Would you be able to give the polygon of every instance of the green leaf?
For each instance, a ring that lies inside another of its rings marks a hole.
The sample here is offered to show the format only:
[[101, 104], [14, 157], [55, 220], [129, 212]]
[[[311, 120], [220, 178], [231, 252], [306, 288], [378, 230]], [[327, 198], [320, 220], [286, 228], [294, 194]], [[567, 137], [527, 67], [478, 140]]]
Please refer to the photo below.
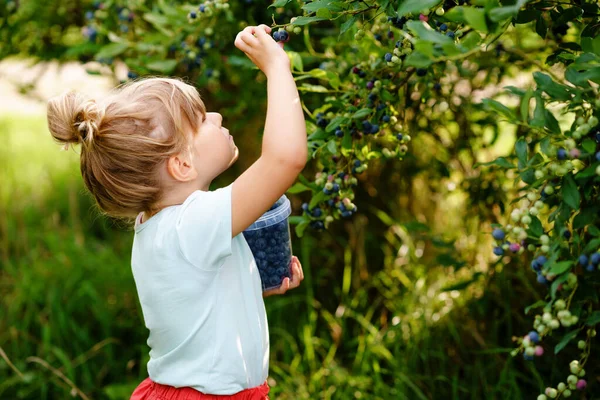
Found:
[[313, 1], [309, 3], [304, 4], [301, 8], [308, 12], [317, 12], [318, 15], [318, 10], [324, 8], [330, 11], [334, 12], [338, 12], [343, 11], [344, 7], [344, 3], [339, 1], [331, 0], [316, 0], [318, 1]]
[[279, 8], [279, 7], [283, 7], [288, 4], [292, 0], [277, 0], [273, 2], [268, 8], [274, 7]]
[[539, 219], [535, 216], [531, 216], [532, 221], [529, 226], [529, 229], [533, 235], [533, 236], [538, 237], [539, 237], [544, 234], [543, 226], [542, 225]]
[[558, 262], [550, 264], [549, 273], [551, 273], [557, 275], [563, 274], [565, 272], [570, 269], [573, 264], [573, 261], [561, 261], [563, 262]]
[[177, 60], [163, 60], [159, 61], [155, 61], [148, 64], [146, 66], [149, 70], [156, 71], [160, 72], [164, 74], [170, 74], [176, 67], [178, 63]]
[[373, 109], [368, 108], [364, 108], [355, 112], [352, 116], [353, 119], [360, 119], [365, 117], [370, 114], [371, 114], [372, 110]]
[[298, 90], [302, 92], [324, 93], [327, 93], [329, 90], [325, 87], [321, 85], [316, 85], [308, 84], [305, 83], [299, 86]]
[[461, 6], [456, 6], [452, 8], [449, 11], [444, 14], [444, 18], [448, 19], [449, 21], [461, 24], [466, 24], [467, 22], [466, 17], [465, 19], [464, 11], [465, 7]]
[[354, 15], [351, 17], [342, 24], [340, 28], [340, 35], [344, 34], [347, 31], [355, 24], [357, 20], [357, 16], [355, 15]]
[[325, 127], [326, 132], [331, 132], [337, 128], [342, 124], [347, 124], [350, 120], [351, 119], [341, 116], [336, 116], [336, 117], [332, 119], [330, 123]]
[[569, 174], [565, 176], [564, 175], [563, 179], [561, 191], [562, 192], [563, 200], [569, 207], [575, 210], [578, 209], [580, 202], [580, 194], [577, 186], [573, 178], [573, 174]]
[[350, 132], [346, 131], [342, 140], [342, 155], [347, 156], [352, 148], [352, 136]]
[[578, 335], [579, 331], [575, 329], [575, 331], [570, 332], [564, 336], [562, 340], [556, 345], [554, 353], [557, 354], [573, 339]]
[[524, 138], [520, 138], [517, 141], [515, 145], [515, 149], [518, 160], [518, 165], [519, 169], [521, 169], [525, 167], [527, 163], [527, 159], [528, 147], [527, 143]]
[[336, 155], [337, 153], [337, 148], [336, 141], [334, 140], [332, 140], [328, 142], [327, 147], [328, 151], [333, 155]]
[[481, 32], [486, 33], [488, 32], [488, 28], [486, 23], [485, 10], [481, 8], [465, 7], [463, 11], [464, 16], [468, 24], [475, 29]]
[[521, 117], [523, 122], [527, 123], [529, 118], [529, 107], [530, 99], [531, 99], [533, 95], [533, 91], [529, 88], [526, 93], [523, 96], [521, 100], [520, 109]]
[[316, 13], [316, 16], [324, 19], [331, 19], [332, 17], [331, 11], [328, 9], [323, 7], [323, 8], [318, 9]]
[[298, 224], [295, 228], [296, 235], [299, 239], [300, 238], [303, 236], [304, 232], [309, 225], [309, 221], [308, 220], [304, 220]]
[[311, 189], [302, 183], [301, 182], [297, 182], [287, 190], [287, 193], [294, 194], [300, 193], [306, 191], [310, 191]]
[[313, 16], [308, 17], [306, 16], [299, 16], [301, 17], [297, 17], [294, 21], [292, 25], [297, 26], [301, 26], [309, 24], [313, 22], [322, 21], [326, 19], [321, 17]]
[[516, 117], [513, 111], [501, 103], [497, 101], [492, 99], [487, 98], [482, 100], [482, 102], [485, 106], [488, 109], [499, 112], [505, 116], [511, 121], [515, 121]]
[[422, 39], [433, 43], [442, 44], [447, 43], [451, 43], [454, 41], [452, 39], [434, 30], [427, 24], [421, 21], [411, 20], [406, 23], [406, 27], [417, 36]]
[[589, 166], [583, 170], [578, 172], [575, 176], [576, 180], [588, 178], [596, 175], [596, 165], [592, 165], [590, 166]]
[[583, 141], [582, 146], [582, 148], [588, 153], [592, 154], [595, 153], [596, 148], [596, 144], [595, 140], [594, 140], [587, 138]]
[[429, 9], [439, 4], [442, 0], [404, 0], [400, 5], [397, 12], [400, 17], [404, 16], [410, 13], [418, 13], [425, 9]]
[[440, 290], [444, 292], [456, 290], [463, 290], [465, 289], [472, 284], [478, 281], [482, 273], [478, 272], [474, 273], [473, 277], [448, 286], [444, 287]]
[[545, 39], [547, 34], [548, 26], [548, 24], [545, 18], [543, 13], [539, 13], [536, 23], [535, 28], [536, 33], [542, 38]]
[[526, 4], [530, 0], [518, 0], [515, 5], [494, 8], [489, 11], [489, 16], [492, 21], [497, 22], [507, 19], [511, 18], [517, 14], [522, 6]]
[[504, 168], [510, 169], [515, 167], [513, 164], [508, 161], [503, 157], [500, 157], [490, 162], [484, 163], [477, 163], [474, 167], [480, 166], [484, 166], [497, 165]]
[[174, 35], [172, 31], [166, 28], [169, 26], [169, 20], [166, 16], [152, 13], [145, 13], [142, 18], [148, 22], [165, 35], [169, 37], [173, 37]]
[[320, 191], [314, 195], [309, 204], [309, 209], [312, 209], [326, 199], [327, 195], [322, 191]]
[[592, 235], [596, 237], [599, 237], [600, 235], [600, 229], [599, 229], [595, 226], [594, 225], [590, 225], [588, 228], [588, 232]]
[[545, 113], [545, 125], [551, 133], [560, 134], [561, 130], [558, 122], [551, 111], [547, 109], [546, 109], [544, 115]]
[[413, 51], [412, 53], [408, 55], [406, 59], [404, 64], [407, 66], [412, 66], [418, 68], [426, 68], [430, 66], [433, 62], [430, 58], [423, 54], [417, 51]]
[[546, 123], [545, 112], [545, 105], [543, 100], [540, 94], [535, 94], [536, 103], [536, 107], [534, 112], [534, 116], [530, 123], [531, 126], [540, 128], [544, 127]]
[[589, 326], [594, 326], [599, 323], [600, 323], [600, 311], [595, 311], [587, 318], [586, 323]]
[[111, 58], [121, 54], [126, 51], [130, 46], [126, 43], [110, 43], [109, 45], [103, 46], [95, 56], [96, 60], [103, 58]]
[[534, 72], [533, 74], [535, 82], [536, 82], [539, 88], [547, 93], [552, 97], [559, 100], [568, 100], [572, 97], [569, 92], [568, 87], [561, 85], [553, 81], [549, 75], [539, 72]]
[[304, 71], [303, 66], [303, 61], [301, 56], [299, 53], [292, 51], [288, 51], [287, 53], [290, 58], [292, 69], [297, 71], [302, 72]]
[[482, 38], [480, 34], [476, 32], [472, 31], [467, 34], [461, 41], [460, 44], [468, 50], [471, 50], [478, 46], [482, 41]]

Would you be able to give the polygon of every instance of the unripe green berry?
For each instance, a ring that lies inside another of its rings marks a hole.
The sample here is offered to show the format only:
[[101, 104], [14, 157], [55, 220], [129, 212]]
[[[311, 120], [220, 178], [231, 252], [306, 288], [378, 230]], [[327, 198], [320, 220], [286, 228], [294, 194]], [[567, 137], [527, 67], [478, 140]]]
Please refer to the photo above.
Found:
[[543, 253], [548, 253], [550, 249], [550, 246], [548, 245], [543, 245], [540, 247], [540, 251]]
[[443, 16], [445, 12], [445, 10], [441, 7], [437, 9], [436, 10], [436, 15], [441, 16]]
[[558, 394], [557, 390], [553, 388], [549, 388], [547, 389], [546, 390], [546, 394], [547, 394], [549, 398], [556, 398]]
[[584, 118], [580, 116], [576, 120], [577, 125], [581, 125], [585, 123], [586, 122]]
[[570, 385], [574, 385], [576, 384], [578, 380], [577, 376], [573, 375], [569, 375], [567, 379], [567, 383]]
[[539, 209], [543, 208], [544, 204], [542, 201], [539, 200], [534, 203], [534, 206]]
[[521, 218], [521, 222], [526, 225], [529, 225], [532, 221], [531, 217], [527, 215], [525, 215]]
[[539, 210], [537, 208], [533, 207], [529, 209], [529, 213], [533, 216], [535, 216], [539, 215]]
[[545, 174], [544, 173], [543, 171], [538, 169], [539, 170], [535, 170], [534, 174], [536, 179], [538, 179], [538, 180], [543, 178]]
[[563, 299], [559, 299], [554, 303], [554, 307], [558, 310], [564, 310], [566, 307], [566, 303]]
[[579, 340], [578, 343], [578, 348], [582, 350], [585, 349], [586, 345], [586, 342], [583, 340]]
[[578, 375], [581, 379], [582, 378], [584, 377], [586, 373], [585, 369], [581, 368]]
[[560, 324], [558, 320], [556, 319], [552, 319], [549, 324], [550, 328], [554, 330], [559, 328], [560, 326]]
[[550, 239], [549, 236], [545, 235], [541, 235], [540, 237], [540, 241], [541, 243], [546, 245], [549, 244]]
[[588, 120], [588, 124], [592, 127], [594, 127], [598, 125], [599, 121], [597, 117], [593, 116]]
[[534, 356], [535, 352], [535, 348], [533, 347], [528, 347], [526, 348], [524, 353], [529, 356]]
[[557, 386], [557, 390], [560, 392], [563, 392], [566, 388], [566, 386], [564, 382], [560, 382]]
[[544, 192], [548, 195], [552, 195], [554, 192], [554, 188], [551, 186], [547, 186], [544, 188]]
[[562, 392], [562, 396], [566, 398], [567, 398], [571, 397], [572, 393], [571, 390], [567, 389], [566, 389]]
[[302, 33], [302, 28], [298, 26], [294, 27], [293, 31], [295, 34], [299, 34]]
[[537, 398], [537, 400], [547, 400], [547, 396], [543, 394], [540, 394]]

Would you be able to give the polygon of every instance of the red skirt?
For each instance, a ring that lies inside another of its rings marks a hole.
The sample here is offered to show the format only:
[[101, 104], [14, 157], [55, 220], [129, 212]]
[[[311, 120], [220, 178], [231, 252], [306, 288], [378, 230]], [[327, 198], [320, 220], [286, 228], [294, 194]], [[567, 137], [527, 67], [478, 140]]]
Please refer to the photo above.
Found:
[[136, 388], [129, 400], [224, 400], [228, 399], [235, 400], [269, 400], [268, 394], [270, 389], [266, 382], [256, 388], [247, 389], [232, 395], [216, 395], [204, 394], [190, 387], [175, 388], [175, 387], [158, 384], [147, 378]]

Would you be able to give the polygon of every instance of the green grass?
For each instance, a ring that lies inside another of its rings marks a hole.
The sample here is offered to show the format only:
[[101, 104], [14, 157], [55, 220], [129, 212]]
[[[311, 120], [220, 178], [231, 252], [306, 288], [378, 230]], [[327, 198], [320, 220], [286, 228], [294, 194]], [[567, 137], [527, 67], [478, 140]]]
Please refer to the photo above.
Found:
[[[537, 297], [530, 285], [530, 276], [521, 269], [507, 267], [498, 273], [492, 268], [475, 284], [461, 291], [444, 291], [445, 286], [460, 283], [469, 267], [456, 272], [449, 268], [431, 267], [432, 260], [413, 256], [420, 245], [418, 235], [403, 228], [391, 202], [387, 213], [374, 209], [335, 231], [293, 242], [295, 250], [303, 262], [306, 277], [302, 287], [284, 296], [266, 299], [271, 335], [271, 382], [273, 399], [533, 399], [542, 387], [540, 375], [523, 361], [510, 358], [511, 336], [525, 333], [532, 322], [521, 311]], [[0, 117], [0, 137], [7, 146], [1, 149], [0, 242], [0, 399], [65, 399], [73, 392], [76, 397], [94, 399], [127, 399], [135, 386], [146, 377], [147, 338], [129, 266], [132, 233], [100, 216], [84, 190], [78, 170], [78, 155], [73, 151], [63, 152], [50, 138], [43, 117]], [[476, 234], [481, 226], [453, 220], [447, 224], [465, 230], [465, 234]], [[404, 261], [398, 254], [403, 245], [409, 249]], [[476, 260], [476, 251], [463, 259]], [[478, 242], [478, 247], [485, 248], [487, 243]]]

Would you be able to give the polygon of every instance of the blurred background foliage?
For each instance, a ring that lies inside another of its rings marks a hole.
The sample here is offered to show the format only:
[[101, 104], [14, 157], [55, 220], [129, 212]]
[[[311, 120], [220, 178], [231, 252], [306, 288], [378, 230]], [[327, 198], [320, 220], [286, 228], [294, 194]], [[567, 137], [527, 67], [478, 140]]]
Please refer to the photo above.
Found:
[[[359, 174], [353, 202], [360, 208], [356, 216], [330, 224], [325, 231], [308, 230], [292, 244], [304, 267], [306, 278], [301, 288], [280, 297], [266, 299], [271, 335], [271, 391], [273, 399], [534, 399], [548, 382], [564, 381], [565, 365], [579, 353], [574, 347], [529, 363], [511, 355], [514, 338], [530, 331], [533, 318], [523, 308], [546, 297], [527, 266], [517, 258], [492, 257], [491, 224], [503, 222], [515, 192], [513, 172], [479, 165], [503, 155], [510, 159], [520, 127], [506, 123], [480, 101], [487, 96], [515, 105], [501, 90], [506, 84], [526, 88], [532, 85], [531, 70], [550, 68], [546, 61], [564, 40], [578, 41], [578, 28], [557, 35], [551, 30], [541, 40], [539, 19], [505, 26], [500, 39], [471, 57], [436, 64], [425, 79], [406, 78], [417, 97], [405, 91], [406, 126], [412, 137], [409, 153], [399, 163], [398, 158], [374, 157], [366, 173]], [[0, 398], [5, 399], [126, 399], [146, 375], [147, 337], [130, 270], [131, 229], [98, 213], [80, 181], [77, 151], [60, 152], [47, 132], [45, 115], [0, 114], [0, 161]], [[158, 1], [5, 1], [0, 4], [0, 58], [14, 57], [39, 63], [81, 61], [90, 74], [107, 76], [115, 85], [131, 77], [169, 73], [196, 84], [210, 109], [221, 111], [242, 152], [239, 162], [215, 182], [215, 187], [228, 184], [258, 157], [266, 107], [266, 81], [232, 45], [237, 30], [249, 24], [287, 24], [290, 18], [301, 14], [299, 4], [278, 1], [285, 9], [250, 0], [236, 2], [203, 20], [196, 4]], [[353, 29], [338, 37], [344, 19], [303, 26], [287, 45], [296, 74], [317, 69], [332, 71], [345, 82], [350, 80], [351, 67], [359, 63], [376, 63], [397, 38], [378, 40], [376, 30], [357, 43]], [[309, 125], [328, 92], [303, 90]], [[303, 174], [308, 180], [331, 164], [332, 154], [318, 152]], [[308, 192], [290, 194], [296, 215], [301, 216], [300, 204], [311, 199]], [[35, 95], [36, 79], [18, 86], [25, 95]], [[598, 398], [598, 383], [590, 379], [587, 398]], [[535, 2], [539, 8], [556, 7], [555, 2]], [[589, 365], [588, 376], [596, 375], [598, 366]], [[190, 19], [191, 11], [197, 12], [200, 22]]]

